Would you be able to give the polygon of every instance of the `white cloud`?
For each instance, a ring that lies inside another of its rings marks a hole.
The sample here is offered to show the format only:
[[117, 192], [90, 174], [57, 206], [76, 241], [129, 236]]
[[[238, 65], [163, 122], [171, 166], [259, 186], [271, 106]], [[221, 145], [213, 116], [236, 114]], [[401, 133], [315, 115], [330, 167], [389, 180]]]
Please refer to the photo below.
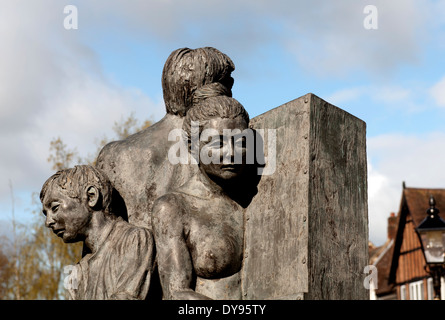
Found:
[[417, 109], [413, 101], [417, 98], [426, 94], [426, 92], [418, 88], [410, 87], [405, 87], [400, 85], [388, 84], [382, 83], [384, 84], [364, 85], [341, 89], [332, 93], [327, 97], [327, 101], [337, 105], [342, 105], [349, 102], [361, 99], [367, 99], [368, 101], [372, 101], [379, 105], [384, 105], [390, 108], [399, 108], [405, 111], [412, 111]]
[[387, 240], [387, 219], [392, 211], [397, 213], [401, 192], [402, 183], [397, 184], [396, 180], [391, 178], [391, 176], [385, 175], [375, 169], [371, 162], [368, 162], [368, 206], [369, 228], [369, 239], [376, 245], [381, 245]]
[[438, 106], [445, 107], [445, 78], [444, 76], [441, 80], [431, 87], [430, 92], [430, 94]]
[[366, 88], [362, 87], [352, 87], [354, 88], [350, 88], [342, 89], [331, 94], [326, 100], [335, 105], [341, 105], [345, 103], [346, 102], [352, 101], [358, 99], [362, 96], [367, 92]]
[[368, 181], [369, 197], [368, 201], [370, 230], [370, 240], [381, 245], [386, 239], [386, 225], [389, 214], [399, 210], [402, 188], [402, 181], [406, 182], [407, 187], [430, 188], [445, 188], [445, 172], [443, 162], [445, 155], [445, 133], [438, 132], [422, 135], [410, 135], [390, 134], [369, 138], [367, 144], [369, 162]]
[[211, 45], [225, 52], [229, 48], [233, 55], [245, 59], [257, 55], [265, 49], [265, 45], [273, 45], [276, 50], [286, 49], [293, 54], [300, 67], [309, 72], [324, 76], [333, 75], [347, 75], [354, 72], [363, 72], [384, 77], [397, 69], [403, 63], [419, 63], [422, 51], [422, 45], [430, 39], [426, 35], [430, 25], [439, 26], [431, 21], [435, 14], [435, 3], [416, 0], [376, 0], [372, 2], [378, 10], [379, 28], [375, 30], [366, 30], [362, 24], [366, 16], [362, 10], [370, 3], [364, 0], [348, 0], [336, 1], [316, 0], [308, 2], [284, 0], [272, 1], [261, 1], [255, 0], [241, 1], [229, 0], [222, 2], [200, 0], [188, 1], [113, 1], [97, 0], [80, 2], [79, 13], [83, 18], [83, 27], [95, 32], [110, 30], [117, 33], [127, 31], [129, 35], [138, 39], [145, 39], [149, 36], [164, 44], [189, 47]]
[[[0, 148], [2, 152], [0, 159], [0, 195], [1, 207], [9, 207], [9, 179], [13, 182], [16, 193], [39, 191], [42, 184], [52, 171], [47, 161], [50, 140], [59, 136], [71, 148], [76, 148], [83, 157], [96, 151], [96, 140], [106, 135], [111, 138], [112, 127], [115, 121], [132, 113], [137, 117], [146, 119], [152, 116], [158, 119], [165, 114], [162, 102], [155, 101], [136, 88], [125, 88], [114, 84], [103, 74], [100, 62], [94, 52], [82, 43], [77, 32], [63, 29], [63, 3], [51, 0], [31, 1], [4, 1], [0, 13], [0, 38], [2, 45], [0, 52], [0, 121]], [[17, 206], [24, 203], [18, 202]]]
[[403, 88], [399, 86], [393, 86], [387, 86], [376, 88], [375, 89], [373, 95], [376, 99], [377, 100], [382, 101], [386, 103], [394, 103], [406, 100], [410, 100], [411, 96], [410, 94], [410, 90]]
[[286, 8], [288, 11], [286, 24], [294, 35], [286, 38], [285, 43], [294, 54], [297, 60], [305, 70], [321, 76], [340, 75], [347, 75], [354, 72], [378, 75], [382, 78], [396, 70], [403, 63], [419, 63], [422, 45], [426, 39], [422, 35], [425, 31], [428, 14], [428, 5], [420, 1], [381, 1], [377, 0], [372, 2], [378, 10], [378, 30], [366, 30], [363, 26], [363, 21], [366, 16], [363, 12], [364, 7], [370, 3], [363, 1], [343, 1], [339, 2], [315, 1], [310, 1], [310, 7], [297, 4]]

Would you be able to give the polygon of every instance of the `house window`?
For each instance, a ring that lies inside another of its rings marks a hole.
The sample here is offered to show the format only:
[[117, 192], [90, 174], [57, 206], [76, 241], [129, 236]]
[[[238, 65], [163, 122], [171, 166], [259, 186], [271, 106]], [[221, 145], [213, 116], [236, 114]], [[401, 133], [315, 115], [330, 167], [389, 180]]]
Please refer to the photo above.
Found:
[[422, 300], [424, 299], [423, 288], [423, 280], [419, 281], [413, 282], [409, 284], [409, 290], [410, 300]]
[[[434, 298], [434, 293], [433, 280], [432, 278], [428, 278], [427, 283], [428, 296], [428, 300], [433, 300]], [[441, 277], [441, 299], [442, 301], [445, 297], [445, 292], [444, 288], [445, 286], [445, 282], [443, 277]]]
[[432, 278], [428, 278], [427, 281], [427, 288], [428, 296], [428, 300], [433, 300], [434, 298], [434, 293], [433, 280]]
[[441, 277], [441, 299], [444, 300], [445, 298], [445, 282], [444, 277]]
[[402, 300], [406, 300], [406, 285], [402, 285], [401, 287], [400, 285], [400, 299]]
[[[427, 282], [428, 300], [433, 300], [434, 298], [434, 293], [433, 280], [432, 278], [428, 278]], [[445, 292], [444, 288], [445, 286], [445, 282], [443, 277], [441, 277], [441, 299], [442, 301], [445, 297]]]

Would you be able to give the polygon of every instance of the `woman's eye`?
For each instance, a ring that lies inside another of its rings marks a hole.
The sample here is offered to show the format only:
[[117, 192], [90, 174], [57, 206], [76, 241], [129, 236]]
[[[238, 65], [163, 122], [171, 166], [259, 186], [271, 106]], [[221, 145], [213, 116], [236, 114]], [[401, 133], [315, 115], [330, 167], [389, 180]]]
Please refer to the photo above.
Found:
[[246, 141], [245, 137], [240, 137], [242, 138], [236, 138], [234, 143], [237, 148], [246, 148]]
[[52, 212], [56, 212], [58, 210], [59, 206], [58, 204], [56, 205], [55, 205], [51, 208]]
[[213, 149], [216, 148], [221, 148], [225, 145], [224, 144], [223, 140], [219, 139], [214, 139], [209, 143], [207, 145], [208, 147]]

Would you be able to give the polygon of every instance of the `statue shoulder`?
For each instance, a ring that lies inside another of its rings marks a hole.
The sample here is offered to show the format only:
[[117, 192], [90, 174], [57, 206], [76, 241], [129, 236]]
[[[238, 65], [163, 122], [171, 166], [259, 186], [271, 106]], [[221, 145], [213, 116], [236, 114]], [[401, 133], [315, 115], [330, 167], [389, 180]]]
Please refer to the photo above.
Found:
[[158, 198], [154, 203], [151, 217], [152, 219], [152, 225], [155, 233], [160, 230], [167, 228], [171, 230], [177, 228], [181, 229], [184, 221], [183, 221], [187, 214], [186, 203], [184, 197], [180, 193], [174, 192], [170, 192]]
[[152, 235], [150, 231], [146, 228], [130, 224], [130, 223], [121, 219], [116, 223], [116, 229], [120, 231], [117, 232], [120, 234], [121, 239], [120, 241], [123, 247], [127, 249], [133, 246], [139, 248], [144, 248], [144, 251], [151, 252], [153, 244]]
[[153, 213], [158, 212], [156, 213], [161, 214], [165, 212], [169, 212], [175, 209], [178, 209], [183, 207], [183, 197], [180, 193], [176, 192], [170, 192], [161, 196], [155, 200], [153, 207]]
[[[141, 161], [149, 164], [157, 150], [151, 144], [145, 141], [151, 140], [150, 137], [144, 138], [147, 134], [147, 132], [145, 135], [140, 132], [135, 134], [126, 138], [126, 139], [114, 141], [107, 144], [102, 148], [96, 160], [96, 166], [100, 169], [106, 170], [110, 167], [126, 165], [133, 166], [135, 161]], [[136, 157], [135, 155], [141, 155]]]
[[100, 169], [104, 169], [105, 166], [110, 164], [110, 162], [116, 158], [116, 155], [120, 154], [121, 145], [122, 141], [118, 140], [120, 141], [114, 141], [106, 144], [101, 150], [96, 160], [96, 166]]

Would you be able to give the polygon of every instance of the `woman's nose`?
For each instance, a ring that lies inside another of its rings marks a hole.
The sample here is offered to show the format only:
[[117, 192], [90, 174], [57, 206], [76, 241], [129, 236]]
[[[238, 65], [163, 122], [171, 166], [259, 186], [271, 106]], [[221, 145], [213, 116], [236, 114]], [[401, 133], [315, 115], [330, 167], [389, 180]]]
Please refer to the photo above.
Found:
[[233, 161], [234, 155], [234, 143], [233, 138], [230, 138], [225, 141], [223, 151], [223, 157], [228, 160]]

